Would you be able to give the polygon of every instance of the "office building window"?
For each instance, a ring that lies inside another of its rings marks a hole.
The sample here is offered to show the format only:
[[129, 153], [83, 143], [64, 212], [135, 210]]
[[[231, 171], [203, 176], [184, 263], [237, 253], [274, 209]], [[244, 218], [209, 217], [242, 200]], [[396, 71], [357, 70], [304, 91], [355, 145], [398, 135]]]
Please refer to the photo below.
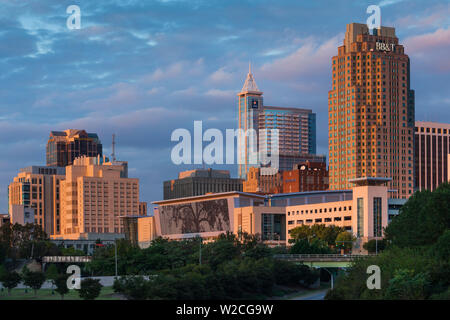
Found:
[[357, 201], [357, 236], [359, 237], [363, 237], [364, 235], [364, 202], [363, 198], [358, 198]]
[[374, 200], [373, 207], [373, 232], [375, 237], [381, 237], [382, 235], [382, 223], [381, 219], [382, 207], [382, 200], [380, 197], [376, 197], [372, 200]]

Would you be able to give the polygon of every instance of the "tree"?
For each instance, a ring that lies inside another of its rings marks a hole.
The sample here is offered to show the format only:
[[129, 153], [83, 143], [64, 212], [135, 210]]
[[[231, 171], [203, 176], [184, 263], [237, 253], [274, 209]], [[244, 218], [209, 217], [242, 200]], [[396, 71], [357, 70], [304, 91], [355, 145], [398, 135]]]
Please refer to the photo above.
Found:
[[69, 291], [67, 284], [68, 275], [64, 274], [60, 274], [55, 278], [55, 282], [54, 282], [56, 287], [55, 291], [59, 293], [61, 296], [62, 301], [64, 299], [64, 295], [68, 293]]
[[313, 240], [318, 239], [326, 242], [330, 246], [335, 246], [336, 237], [340, 233], [346, 230], [344, 228], [332, 225], [327, 227], [325, 224], [315, 224], [311, 226], [304, 225], [291, 229], [290, 235], [291, 237], [290, 242], [294, 242], [297, 240], [305, 239], [310, 242]]
[[34, 290], [34, 294], [36, 297], [37, 292], [42, 286], [42, 285], [45, 281], [45, 274], [41, 272], [38, 272], [26, 271], [23, 276], [24, 284]]
[[290, 236], [294, 242], [297, 240], [305, 239], [308, 240], [312, 233], [310, 227], [306, 225], [302, 225], [291, 229]]
[[369, 252], [370, 253], [374, 253], [383, 251], [386, 247], [387, 242], [386, 241], [385, 239], [377, 240], [373, 239], [363, 244], [363, 248]]
[[327, 245], [325, 241], [318, 239], [314, 239], [310, 242], [309, 243], [307, 239], [303, 239], [296, 241], [296, 242], [290, 249], [290, 253], [293, 254], [328, 254], [332, 253], [332, 251]]
[[404, 247], [418, 247], [435, 243], [440, 236], [450, 227], [450, 183], [444, 183], [432, 192], [427, 190], [414, 193], [400, 210], [400, 214], [392, 220], [385, 230], [386, 239], [390, 240], [393, 245]]
[[13, 271], [11, 272], [7, 272], [2, 274], [0, 280], [0, 281], [5, 288], [7, 288], [8, 292], [8, 295], [10, 295], [12, 289], [16, 287], [20, 282], [21, 281], [21, 277], [17, 272]]
[[58, 270], [55, 264], [50, 264], [46, 272], [46, 278], [50, 280], [51, 280], [53, 287], [55, 284], [55, 282], [57, 278], [59, 275]]
[[79, 295], [82, 299], [87, 300], [93, 300], [97, 298], [100, 294], [102, 286], [99, 279], [96, 279], [88, 278], [81, 281], [81, 288], [77, 291], [79, 291]]
[[443, 261], [450, 261], [450, 229], [447, 229], [439, 238], [436, 243], [433, 247], [432, 249], [434, 253], [437, 257]]
[[336, 238], [336, 243], [337, 247], [341, 248], [345, 250], [351, 250], [353, 245], [353, 243], [356, 239], [355, 238], [350, 232], [344, 231], [340, 233], [339, 233], [337, 237]]
[[389, 299], [412, 300], [426, 299], [426, 287], [428, 284], [427, 275], [424, 273], [419, 273], [415, 275], [412, 270], [401, 269], [397, 271], [394, 277], [389, 282], [389, 286], [386, 292], [386, 298]]
[[115, 279], [113, 286], [115, 292], [123, 293], [127, 299], [132, 300], [145, 300], [148, 295], [148, 281], [141, 276], [130, 276], [128, 277], [122, 277], [118, 279]]
[[41, 226], [37, 224], [30, 224], [22, 225], [17, 223], [15, 224], [8, 223], [3, 224], [0, 228], [0, 241], [6, 248], [7, 256], [15, 260], [21, 258], [29, 258], [33, 249], [33, 258], [37, 258], [45, 254], [48, 242], [49, 243], [47, 234], [43, 231]]

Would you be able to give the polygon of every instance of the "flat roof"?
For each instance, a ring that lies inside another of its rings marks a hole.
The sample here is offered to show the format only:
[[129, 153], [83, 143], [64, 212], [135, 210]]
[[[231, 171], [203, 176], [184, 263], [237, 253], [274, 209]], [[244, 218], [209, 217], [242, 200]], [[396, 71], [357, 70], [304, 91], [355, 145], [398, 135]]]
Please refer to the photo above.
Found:
[[261, 199], [265, 199], [266, 198], [264, 195], [260, 195], [252, 193], [248, 193], [239, 191], [230, 191], [228, 192], [214, 193], [196, 196], [192, 196], [188, 197], [178, 198], [163, 200], [155, 201], [151, 203], [154, 204], [165, 204], [190, 200], [196, 200], [204, 198], [224, 197], [234, 195], [240, 195], [257, 198]]
[[274, 198], [278, 197], [297, 196], [302, 196], [322, 194], [342, 193], [350, 193], [354, 192], [350, 189], [345, 189], [347, 190], [325, 190], [313, 191], [297, 192], [289, 193], [271, 194], [266, 197]]
[[351, 183], [355, 183], [357, 185], [363, 186], [366, 185], [379, 185], [390, 181], [393, 179], [386, 177], [362, 177], [358, 178], [351, 179], [347, 180]]

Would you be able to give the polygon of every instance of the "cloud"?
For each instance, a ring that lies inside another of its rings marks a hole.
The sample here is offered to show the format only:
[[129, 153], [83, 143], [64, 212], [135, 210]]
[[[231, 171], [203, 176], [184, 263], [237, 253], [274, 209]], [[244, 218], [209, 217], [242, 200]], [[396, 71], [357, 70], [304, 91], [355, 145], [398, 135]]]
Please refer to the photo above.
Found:
[[337, 48], [341, 43], [343, 36], [339, 35], [322, 42], [311, 37], [304, 40], [302, 45], [294, 52], [285, 57], [277, 59], [272, 62], [267, 63], [262, 66], [260, 70], [263, 75], [270, 78], [285, 81], [307, 77], [313, 75], [322, 74], [328, 72], [331, 57], [337, 54]]
[[233, 74], [229, 72], [225, 71], [225, 67], [221, 67], [209, 76], [209, 80], [210, 80], [216, 83], [227, 83], [231, 80], [233, 79]]
[[236, 91], [232, 90], [231, 90], [212, 89], [211, 89], [206, 92], [205, 93], [206, 96], [209, 96], [223, 98], [230, 98], [236, 95]]
[[[66, 29], [66, 3], [47, 0], [13, 1], [0, 1], [0, 149], [0, 212], [7, 207], [6, 185], [22, 166], [45, 163], [45, 146], [49, 131], [76, 128], [98, 133], [106, 151], [110, 154], [111, 134], [116, 133], [120, 158], [127, 161], [141, 182], [141, 199], [152, 201], [162, 198], [162, 181], [175, 177], [182, 168], [170, 163], [170, 134], [174, 128], [192, 129], [193, 120], [204, 120], [204, 126], [222, 129], [235, 127], [237, 123], [237, 93], [243, 85], [250, 60], [258, 86], [264, 93], [264, 104], [310, 108], [317, 113], [317, 128], [327, 128], [327, 92], [330, 86], [331, 60], [344, 39], [345, 23], [352, 22], [350, 17], [366, 16], [365, 7], [354, 1], [326, 1], [322, 3], [288, 0], [281, 2], [272, 1], [262, 3], [251, 0], [204, 1], [191, 0], [175, 1], [102, 0], [81, 2], [82, 29], [72, 33]], [[387, 18], [392, 20], [411, 60], [412, 86], [416, 91], [416, 117], [441, 120], [449, 117], [448, 70], [448, 3], [443, 1], [399, 3], [391, 0], [380, 3], [389, 7]], [[327, 131], [318, 129], [318, 151], [327, 150]]]
[[420, 69], [441, 73], [448, 73], [450, 70], [450, 62], [448, 58], [450, 50], [450, 29], [439, 29], [433, 32], [410, 37], [404, 40], [405, 48], [405, 52], [412, 57], [412, 63], [417, 64]]

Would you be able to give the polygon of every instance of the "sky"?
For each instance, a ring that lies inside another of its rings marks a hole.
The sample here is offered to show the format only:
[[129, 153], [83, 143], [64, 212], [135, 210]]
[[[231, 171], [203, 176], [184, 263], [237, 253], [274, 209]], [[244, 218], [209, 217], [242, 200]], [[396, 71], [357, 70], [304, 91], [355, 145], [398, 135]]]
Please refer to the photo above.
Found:
[[[174, 165], [171, 160], [171, 150], [177, 143], [171, 141], [171, 133], [179, 127], [193, 131], [193, 120], [203, 120], [203, 128], [234, 129], [237, 125], [237, 94], [244, 83], [250, 61], [255, 79], [267, 105], [308, 108], [317, 114], [317, 152], [327, 155], [327, 94], [331, 84], [331, 59], [342, 44], [347, 22], [365, 23], [369, 15], [365, 10], [371, 4], [380, 5], [382, 26], [393, 26], [411, 61], [411, 86], [416, 96], [416, 120], [450, 123], [450, 5], [448, 1], [354, 0], [305, 1], [261, 0], [166, 0], [154, 1], [132, 0], [52, 0], [0, 0], [0, 212], [6, 213], [8, 205], [8, 185], [21, 168], [32, 165], [45, 165], [45, 146], [51, 130], [82, 129], [99, 134], [105, 155], [111, 154], [112, 133], [116, 133], [116, 157], [129, 163], [129, 176], [140, 178], [140, 200], [149, 202], [163, 199], [163, 181], [177, 178], [178, 171], [202, 167], [198, 165]], [[79, 5], [81, 12], [81, 29], [69, 30], [66, 24], [69, 15], [66, 10], [69, 5]], [[236, 165], [212, 166], [230, 170], [232, 176], [237, 177]]]

